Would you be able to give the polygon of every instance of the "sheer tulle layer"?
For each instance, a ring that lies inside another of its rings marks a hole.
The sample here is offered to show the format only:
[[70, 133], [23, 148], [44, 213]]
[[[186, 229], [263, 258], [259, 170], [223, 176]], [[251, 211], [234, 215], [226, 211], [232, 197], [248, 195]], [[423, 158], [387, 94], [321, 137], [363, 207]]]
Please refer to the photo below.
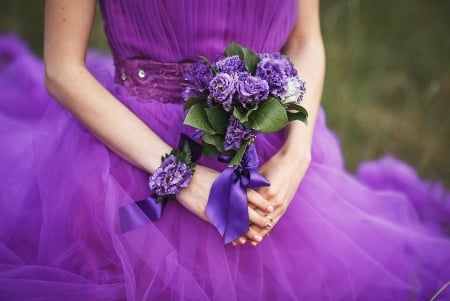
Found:
[[[197, 218], [175, 202], [169, 203], [161, 219], [126, 234], [121, 233], [118, 226], [118, 207], [148, 196], [147, 174], [125, 162], [107, 149], [70, 115], [45, 93], [42, 83], [42, 65], [13, 36], [0, 38], [0, 126], [1, 225], [0, 230], [0, 300], [309, 300], [408, 300], [412, 295], [418, 300], [427, 300], [450, 279], [450, 240], [442, 233], [441, 225], [450, 219], [449, 195], [440, 185], [420, 181], [411, 168], [390, 157], [363, 164], [356, 178], [345, 172], [338, 142], [326, 126], [323, 112], [319, 117], [314, 142], [312, 164], [286, 214], [266, 239], [257, 247], [224, 245], [215, 228]], [[113, 83], [112, 59], [91, 52], [89, 66], [106, 87], [171, 145], [176, 146], [181, 131], [191, 131], [182, 126], [184, 114], [181, 105], [146, 101], [130, 96], [123, 87]], [[279, 133], [257, 137], [257, 149], [263, 163], [281, 146], [283, 134]], [[219, 169], [224, 167], [212, 158], [202, 158], [201, 163]], [[439, 299], [450, 298], [449, 289]]]

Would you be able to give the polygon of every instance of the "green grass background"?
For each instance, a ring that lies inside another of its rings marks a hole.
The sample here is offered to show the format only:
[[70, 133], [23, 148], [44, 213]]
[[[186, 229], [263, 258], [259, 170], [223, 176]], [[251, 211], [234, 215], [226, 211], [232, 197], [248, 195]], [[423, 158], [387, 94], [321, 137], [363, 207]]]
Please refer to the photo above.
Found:
[[[337, 132], [341, 140], [348, 170], [354, 171], [360, 161], [378, 158], [386, 154], [392, 154], [415, 167], [422, 178], [442, 180], [450, 188], [450, 162], [448, 150], [450, 146], [450, 23], [450, 0], [382, 0], [378, 1], [360, 0], [321, 0], [322, 29], [327, 53], [327, 73], [323, 101], [330, 127]], [[37, 55], [42, 53], [43, 1], [0, 0], [0, 32], [14, 31], [27, 40]], [[108, 51], [100, 17], [98, 16], [92, 34], [91, 47]]]

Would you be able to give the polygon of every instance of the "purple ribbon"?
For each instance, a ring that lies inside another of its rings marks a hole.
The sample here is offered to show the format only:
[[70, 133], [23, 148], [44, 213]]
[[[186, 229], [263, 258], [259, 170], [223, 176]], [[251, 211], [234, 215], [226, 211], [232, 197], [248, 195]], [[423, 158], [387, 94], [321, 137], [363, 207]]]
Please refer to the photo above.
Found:
[[119, 214], [120, 228], [123, 233], [133, 230], [139, 227], [143, 226], [151, 221], [157, 220], [161, 217], [163, 209], [165, 205], [165, 202], [156, 203], [156, 195], [152, 195], [146, 199], [134, 202], [126, 205], [119, 208]]
[[[119, 208], [119, 220], [120, 228], [123, 233], [133, 230], [146, 224], [152, 221], [158, 220], [161, 216], [166, 202], [156, 202], [157, 195], [152, 193], [148, 198], [125, 205]], [[201, 145], [190, 138], [185, 134], [181, 134], [179, 144], [179, 149], [183, 149], [185, 143], [188, 142], [191, 152], [192, 161], [195, 162], [201, 157]]]
[[247, 232], [249, 228], [249, 220], [246, 188], [256, 189], [265, 186], [271, 185], [258, 171], [259, 162], [254, 144], [248, 146], [244, 155], [240, 166], [235, 166], [226, 168], [213, 183], [206, 208], [206, 214], [212, 223], [217, 229], [224, 239], [225, 243], [230, 243]]

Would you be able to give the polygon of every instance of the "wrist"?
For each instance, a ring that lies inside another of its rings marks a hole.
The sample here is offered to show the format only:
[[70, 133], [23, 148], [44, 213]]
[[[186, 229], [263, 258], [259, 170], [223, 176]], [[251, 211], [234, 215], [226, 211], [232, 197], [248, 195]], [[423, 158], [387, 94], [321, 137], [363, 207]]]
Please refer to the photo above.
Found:
[[301, 159], [301, 160], [310, 158], [312, 142], [312, 132], [310, 127], [306, 123], [295, 121], [290, 123], [288, 127], [286, 132], [285, 141], [280, 151], [283, 156], [287, 157], [292, 160]]

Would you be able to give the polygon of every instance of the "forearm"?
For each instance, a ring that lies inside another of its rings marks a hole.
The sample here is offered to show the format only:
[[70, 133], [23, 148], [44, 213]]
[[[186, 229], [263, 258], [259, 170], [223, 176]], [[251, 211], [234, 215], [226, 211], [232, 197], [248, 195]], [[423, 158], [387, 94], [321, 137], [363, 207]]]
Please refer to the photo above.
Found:
[[306, 157], [310, 156], [312, 142], [315, 125], [320, 105], [325, 73], [325, 52], [320, 27], [319, 6], [320, 8], [319, 0], [310, 0], [308, 1], [299, 1], [298, 12], [298, 19], [283, 49], [284, 53], [290, 57], [298, 71], [301, 78], [306, 81], [306, 94], [301, 105], [305, 107], [309, 113], [307, 125], [298, 121], [291, 122], [288, 126], [285, 146], [283, 147], [282, 152], [289, 152], [294, 155], [289, 157]]
[[131, 163], [149, 172], [153, 172], [160, 163], [161, 155], [170, 151], [170, 147], [165, 143], [138, 118], [103, 87], [91, 74], [83, 64], [69, 63], [55, 67], [51, 65], [46, 67], [46, 85], [48, 90], [58, 101], [62, 105], [83, 123], [98, 139], [115, 152]]
[[46, 0], [45, 13], [44, 56], [47, 89], [57, 100], [62, 105], [84, 124], [93, 134], [107, 146], [133, 164], [149, 172], [153, 172], [159, 164], [161, 155], [170, 151], [169, 147], [138, 118], [99, 83], [87, 69], [85, 63], [86, 51], [95, 12], [96, 0]]
[[305, 41], [298, 47], [293, 47], [290, 49], [285, 49], [285, 54], [291, 58], [296, 68], [299, 72], [299, 76], [306, 81], [306, 86], [307, 90], [301, 105], [305, 107], [308, 112], [308, 121], [306, 125], [302, 122], [296, 121], [290, 123], [287, 128], [286, 145], [297, 145], [300, 143], [305, 143], [309, 146], [311, 146], [313, 136], [314, 128], [319, 110], [323, 87], [325, 70], [325, 57], [323, 44], [321, 38]]

